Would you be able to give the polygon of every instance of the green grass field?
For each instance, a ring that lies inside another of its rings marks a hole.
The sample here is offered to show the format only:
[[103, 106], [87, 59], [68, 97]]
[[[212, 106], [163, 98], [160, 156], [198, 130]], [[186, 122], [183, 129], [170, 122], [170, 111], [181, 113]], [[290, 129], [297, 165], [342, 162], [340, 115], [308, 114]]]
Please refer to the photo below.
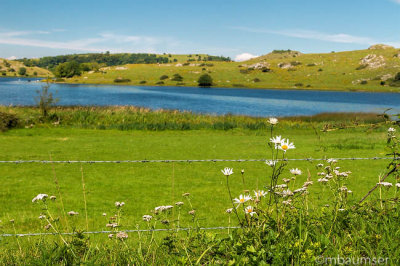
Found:
[[[0, 234], [97, 231], [112, 230], [107, 224], [112, 223], [116, 211], [115, 202], [126, 202], [113, 233], [134, 229], [191, 227], [189, 232], [157, 232], [129, 233], [124, 241], [108, 234], [63, 236], [0, 237], [0, 263], [9, 264], [186, 264], [208, 262], [214, 264], [260, 262], [268, 261], [273, 264], [298, 264], [315, 262], [319, 256], [348, 256], [388, 258], [391, 263], [398, 262], [400, 233], [398, 229], [398, 188], [376, 189], [362, 206], [356, 204], [379, 180], [379, 176], [386, 174], [389, 160], [343, 160], [334, 165], [341, 171], [352, 171], [350, 177], [342, 181], [336, 176], [325, 186], [317, 181], [328, 162], [308, 160], [304, 161], [289, 161], [282, 174], [272, 173], [272, 168], [263, 162], [190, 162], [136, 163], [0, 163]], [[38, 107], [2, 107], [0, 109], [0, 161], [37, 160], [59, 161], [70, 160], [96, 161], [105, 160], [176, 160], [199, 159], [269, 159], [272, 155], [268, 145], [271, 129], [267, 119], [241, 116], [211, 116], [163, 110], [155, 111], [132, 107], [54, 107], [47, 118], [41, 116]], [[295, 144], [296, 148], [286, 151], [287, 159], [324, 158], [385, 157], [387, 152], [388, 128], [395, 125], [374, 114], [323, 114], [311, 117], [281, 118], [272, 135], [281, 135]], [[235, 173], [228, 178], [233, 197], [260, 189], [267, 190], [271, 179], [278, 178], [277, 184], [282, 184], [284, 178], [291, 178], [290, 168], [299, 168], [303, 173], [289, 184], [292, 192], [307, 180], [315, 182], [304, 194], [291, 196], [289, 206], [280, 195], [275, 202], [267, 201], [270, 191], [265, 200], [251, 200], [248, 205], [255, 205], [257, 213], [251, 218], [238, 208], [239, 215], [246, 224], [239, 230], [196, 231], [197, 227], [235, 226], [240, 224], [234, 214], [228, 215], [225, 211], [232, 206], [226, 184], [227, 179], [220, 171], [225, 167], [232, 167]], [[55, 201], [47, 200], [48, 213], [43, 203], [33, 203], [31, 199], [42, 193], [58, 197]], [[171, 213], [154, 214], [154, 208], [161, 205], [175, 205]], [[153, 220], [148, 223], [142, 220], [142, 215], [153, 215]], [[77, 216], [67, 216], [70, 211], [79, 212]], [[181, 201], [185, 203], [180, 209], [174, 204]], [[399, 181], [391, 176], [387, 181], [394, 183]], [[324, 163], [324, 167], [317, 168], [317, 163]], [[345, 192], [340, 192], [344, 184], [347, 188]], [[182, 193], [191, 193], [188, 199]], [[51, 224], [54, 229], [45, 230]], [[195, 215], [188, 214], [194, 209]]]
[[[138, 224], [142, 224], [141, 217], [157, 206], [174, 203], [182, 200], [181, 194], [185, 192], [191, 193], [194, 207], [202, 218], [202, 225], [207, 226], [227, 225], [226, 216], [223, 211], [229, 207], [225, 184], [220, 169], [227, 166], [234, 168], [235, 174], [232, 181], [236, 196], [243, 191], [240, 170], [245, 169], [245, 189], [251, 190], [264, 187], [270, 169], [262, 162], [186, 163], [92, 164], [0, 164], [2, 180], [0, 203], [1, 207], [2, 232], [12, 233], [12, 227], [7, 221], [14, 219], [18, 232], [37, 232], [42, 230], [38, 218], [40, 211], [31, 201], [39, 192], [58, 196], [54, 179], [58, 180], [66, 211], [74, 210], [81, 214], [76, 220], [79, 228], [84, 228], [84, 205], [82, 187], [81, 166], [87, 191], [87, 199], [89, 226], [91, 230], [105, 229], [106, 219], [102, 216], [103, 212], [110, 213], [114, 208], [114, 201], [126, 201], [124, 229], [133, 229]], [[172, 131], [154, 132], [146, 131], [91, 130], [64, 128], [33, 128], [12, 130], [0, 135], [1, 160], [114, 160], [197, 159], [231, 159], [268, 158], [267, 148], [268, 132], [240, 130], [224, 131], [212, 130]], [[300, 129], [292, 128], [282, 129], [278, 126], [276, 134], [283, 135], [295, 143], [296, 149], [287, 153], [289, 158], [356, 157], [384, 156], [385, 131], [378, 129], [366, 132], [366, 129], [350, 129], [323, 133], [320, 142], [312, 129]], [[352, 199], [358, 200], [377, 182], [379, 174], [384, 171], [387, 161], [342, 161], [339, 166], [354, 173], [350, 179], [348, 187], [354, 191]], [[315, 166], [318, 162], [290, 162], [289, 167], [299, 167], [305, 173], [309, 170], [314, 181], [317, 179]], [[325, 195], [319, 194], [314, 200], [320, 204], [327, 199]], [[60, 209], [59, 201], [55, 206]], [[189, 207], [185, 206], [184, 210], [189, 211]], [[299, 179], [305, 181], [304, 175]]]
[[[201, 75], [206, 73], [212, 76], [215, 87], [268, 88], [331, 90], [393, 92], [399, 92], [399, 87], [388, 86], [392, 82], [387, 78], [392, 78], [399, 72], [400, 60], [398, 49], [390, 48], [386, 49], [362, 50], [322, 54], [299, 54], [287, 53], [277, 54], [272, 53], [244, 62], [188, 62], [186, 66], [182, 64], [187, 56], [182, 55], [178, 56], [178, 61], [166, 64], [140, 64], [126, 65], [122, 67], [103, 67], [102, 72], [94, 73], [84, 73], [79, 77], [68, 78], [64, 82], [74, 83], [113, 84], [116, 78], [129, 79], [130, 82], [122, 83], [127, 85], [198, 86], [197, 80]], [[261, 69], [248, 70], [257, 63], [265, 64], [271, 71], [263, 73]], [[376, 56], [367, 67], [362, 67], [361, 60], [369, 55]], [[179, 82], [172, 80], [174, 74], [180, 74], [184, 79]], [[159, 80], [162, 75], [168, 75], [167, 79]], [[282, 68], [277, 65], [282, 64], [292, 64]], [[161, 80], [164, 84], [160, 85]]]

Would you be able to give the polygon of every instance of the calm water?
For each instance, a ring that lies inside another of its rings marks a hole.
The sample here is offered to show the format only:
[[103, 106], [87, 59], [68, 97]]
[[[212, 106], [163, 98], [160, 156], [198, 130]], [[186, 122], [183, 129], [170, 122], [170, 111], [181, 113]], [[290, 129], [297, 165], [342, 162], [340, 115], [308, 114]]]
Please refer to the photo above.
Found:
[[[59, 99], [59, 105], [131, 105], [147, 107], [155, 109], [159, 108], [185, 110], [201, 113], [224, 114], [229, 113], [256, 116], [272, 116], [310, 115], [324, 112], [381, 112], [388, 108], [395, 108], [394, 112], [400, 112], [400, 93], [378, 93], [307, 91], [279, 90], [232, 89], [218, 88], [176, 87], [121, 86], [105, 85], [81, 85], [51, 84], [51, 91], [56, 92]], [[34, 79], [30, 82], [26, 79], [0, 78], [0, 105], [35, 105], [36, 90], [41, 89], [42, 84]]]

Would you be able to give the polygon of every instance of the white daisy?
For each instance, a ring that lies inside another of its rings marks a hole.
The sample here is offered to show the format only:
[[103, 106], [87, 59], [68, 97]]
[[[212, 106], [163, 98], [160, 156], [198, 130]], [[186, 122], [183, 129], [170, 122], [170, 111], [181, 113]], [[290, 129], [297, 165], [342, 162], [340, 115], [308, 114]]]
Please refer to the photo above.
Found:
[[393, 184], [389, 182], [380, 182], [376, 184], [378, 185], [390, 188], [391, 186], [392, 188]]
[[281, 136], [274, 136], [276, 137], [270, 138], [270, 142], [276, 145], [275, 146], [275, 147], [285, 141], [285, 139], [282, 139]]
[[398, 188], [400, 188], [400, 183], [396, 183], [395, 186]]
[[234, 208], [230, 208], [226, 210], [226, 213], [232, 213], [233, 209]]
[[39, 194], [31, 200], [33, 201], [31, 202], [41, 201], [45, 201], [45, 199], [49, 196], [46, 194]]
[[257, 213], [255, 211], [254, 213], [254, 208], [251, 206], [247, 206], [245, 209], [245, 213], [250, 215], [252, 216]]
[[388, 129], [388, 133], [393, 133], [397, 130], [391, 127]]
[[266, 162], [265, 162], [268, 166], [273, 167], [276, 165], [277, 161], [275, 160], [266, 160]]
[[329, 179], [325, 178], [322, 178], [318, 179], [318, 182], [322, 183], [326, 183], [329, 182]]
[[259, 191], [254, 191], [255, 196], [257, 199], [262, 197], [266, 197], [264, 196], [268, 193], [263, 191], [264, 190], [257, 190]]
[[290, 173], [294, 175], [301, 175], [302, 173], [302, 171], [301, 170], [297, 168], [292, 168], [294, 169], [290, 169]]
[[141, 218], [143, 218], [143, 220], [148, 222], [152, 220], [150, 219], [154, 218], [150, 215], [145, 215]]
[[279, 144], [277, 148], [284, 151], [285, 152], [290, 149], [295, 149], [295, 145], [292, 143], [290, 143], [288, 139], [286, 140], [281, 142], [280, 145]]
[[231, 168], [225, 167], [227, 168], [225, 168], [222, 170], [221, 171], [225, 176], [229, 176], [233, 174], [233, 169]]
[[278, 123], [278, 119], [273, 117], [270, 117], [268, 120], [268, 122], [272, 125], [276, 125]]
[[235, 198], [234, 201], [234, 202], [238, 204], [242, 204], [250, 200], [251, 200], [251, 196], [247, 195], [240, 195], [239, 198]]

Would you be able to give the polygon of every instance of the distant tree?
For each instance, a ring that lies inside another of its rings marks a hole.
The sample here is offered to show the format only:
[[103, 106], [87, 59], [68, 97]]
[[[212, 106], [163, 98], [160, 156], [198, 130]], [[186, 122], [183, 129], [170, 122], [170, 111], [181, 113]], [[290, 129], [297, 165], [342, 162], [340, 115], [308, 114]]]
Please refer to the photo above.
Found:
[[400, 72], [399, 72], [395, 75], [394, 80], [396, 81], [400, 81]]
[[25, 76], [25, 75], [27, 71], [28, 70], [24, 67], [20, 67], [22, 68], [19, 68], [18, 73], [20, 76]]
[[201, 87], [209, 87], [213, 85], [213, 81], [211, 76], [208, 74], [204, 74], [200, 76], [198, 80], [198, 85]]
[[35, 76], [39, 75], [38, 74], [36, 71], [32, 74]]
[[74, 76], [80, 76], [81, 74], [81, 67], [79, 63], [75, 61], [70, 61], [72, 62], [68, 62], [60, 64], [56, 67], [54, 75], [59, 78], [70, 78]]

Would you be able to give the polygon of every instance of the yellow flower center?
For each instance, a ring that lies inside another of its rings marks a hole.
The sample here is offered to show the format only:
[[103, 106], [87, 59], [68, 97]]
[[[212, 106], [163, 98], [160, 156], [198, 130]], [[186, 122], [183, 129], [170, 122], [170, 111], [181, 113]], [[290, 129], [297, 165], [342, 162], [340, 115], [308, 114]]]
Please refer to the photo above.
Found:
[[280, 147], [284, 150], [287, 150], [288, 148], [289, 147], [285, 144]]
[[248, 209], [247, 212], [250, 213], [252, 212], [252, 209]]
[[242, 198], [241, 197], [240, 202], [244, 202], [245, 200], [246, 199]]

